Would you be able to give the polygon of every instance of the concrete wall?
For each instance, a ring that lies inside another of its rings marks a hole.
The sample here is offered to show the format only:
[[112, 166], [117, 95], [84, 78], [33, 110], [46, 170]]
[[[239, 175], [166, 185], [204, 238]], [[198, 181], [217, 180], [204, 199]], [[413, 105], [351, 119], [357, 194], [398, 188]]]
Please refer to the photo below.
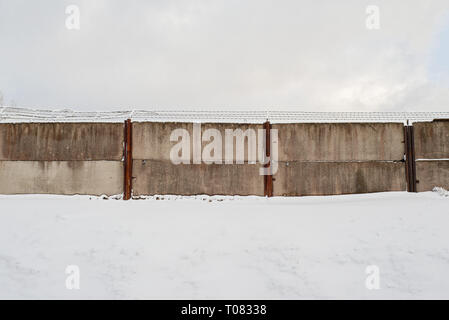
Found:
[[19, 124], [0, 124], [0, 194], [22, 194], [37, 193], [66, 194], [115, 195], [123, 192], [123, 165], [122, 161], [124, 133], [123, 124], [117, 123], [21, 123]]
[[392, 191], [402, 191], [406, 190], [406, 181], [403, 163], [398, 162], [394, 163], [386, 162], [281, 162], [279, 165], [279, 171], [274, 177], [274, 183], [273, 191], [275, 196], [330, 195], [362, 193]]
[[164, 123], [138, 122], [133, 124], [133, 134], [132, 138], [133, 144], [133, 159], [144, 160], [170, 160], [170, 150], [175, 143], [170, 143], [170, 136], [174, 129], [184, 129], [188, 131], [191, 136], [193, 127], [191, 123]]
[[123, 134], [124, 136], [123, 124], [117, 123], [21, 123], [17, 124], [0, 124], [0, 160], [44, 161], [101, 160], [115, 160], [120, 161], [123, 155]]
[[229, 165], [210, 164], [186, 165], [184, 164], [174, 165], [168, 161], [162, 160], [134, 160], [133, 165], [133, 176], [135, 176], [133, 187], [133, 192], [134, 196], [161, 194], [194, 195], [202, 194], [213, 195], [256, 195], [263, 196], [264, 192], [264, 187], [263, 176], [259, 175], [258, 166], [245, 164], [239, 165], [235, 164]]
[[[137, 196], [143, 195], [166, 194], [193, 195], [197, 194], [222, 195], [258, 195], [263, 196], [263, 176], [259, 175], [259, 164], [247, 164], [248, 157], [247, 143], [244, 144], [245, 152], [244, 156], [245, 164], [226, 165], [222, 164], [193, 164], [193, 123], [159, 123], [143, 122], [133, 124], [133, 194]], [[189, 133], [190, 141], [190, 164], [173, 164], [170, 158], [170, 149], [179, 142], [170, 142], [170, 134], [177, 129], [185, 129]], [[220, 132], [222, 139], [222, 155], [225, 156], [225, 129], [240, 129], [244, 131], [252, 128], [257, 135], [258, 129], [262, 129], [262, 125], [250, 124], [207, 124], [201, 124], [201, 132], [203, 136], [207, 129], [216, 129]], [[201, 142], [202, 148], [210, 141]], [[234, 143], [234, 155], [236, 143]]]
[[432, 122], [422, 122], [414, 123], [415, 149], [416, 159], [449, 159], [449, 121], [434, 121]]
[[[190, 160], [193, 160], [193, 123], [171, 123], [149, 122], [141, 122], [139, 123], [133, 123], [133, 159], [144, 160], [165, 160], [170, 161], [170, 149], [178, 142], [170, 142], [170, 134], [177, 129], [183, 129], [188, 131], [190, 138]], [[257, 134], [259, 129], [263, 129], [262, 125], [252, 124], [213, 123], [201, 123], [201, 136], [209, 129], [215, 129], [219, 131], [222, 137], [222, 154], [225, 155], [225, 130], [228, 129], [234, 130], [239, 129], [244, 132], [249, 129], [253, 130]], [[245, 149], [244, 160], [247, 161], [248, 159], [247, 145], [245, 143]], [[201, 141], [201, 147], [203, 148], [211, 141]], [[234, 142], [234, 154], [236, 144]]]
[[121, 194], [123, 191], [123, 173], [124, 171], [122, 162], [116, 161], [0, 161], [0, 194], [57, 194], [72, 195], [77, 194], [100, 195], [104, 194], [109, 195]]
[[[271, 127], [278, 130], [279, 170], [273, 177], [273, 191], [276, 196], [324, 195], [406, 190], [405, 164], [403, 160], [405, 151], [403, 125], [396, 123], [341, 123], [321, 124], [276, 124]], [[27, 123], [23, 124], [0, 124], [0, 194], [38, 193], [111, 195], [123, 193], [123, 146], [124, 136], [123, 123]], [[159, 123], [143, 122], [133, 124], [133, 192], [134, 196], [161, 194], [193, 195], [197, 194], [246, 195], [264, 195], [264, 177], [259, 174], [260, 164], [248, 163], [248, 144], [244, 143], [244, 164], [172, 164], [169, 152], [178, 141], [170, 142], [170, 135], [176, 129], [186, 129], [190, 140], [190, 163], [193, 159], [193, 123]], [[449, 187], [449, 121], [435, 121], [431, 123], [414, 123], [415, 143], [417, 166], [418, 191], [431, 190], [434, 186]], [[264, 127], [256, 124], [212, 124], [201, 124], [202, 136], [209, 129], [216, 129], [221, 134], [223, 159], [226, 154], [225, 141], [225, 129], [253, 130], [259, 143], [258, 130]], [[211, 141], [201, 141], [200, 153]]]
[[[279, 170], [274, 176], [273, 187], [274, 195], [282, 196], [340, 194], [406, 190], [405, 165], [402, 161], [404, 156], [404, 132], [403, 125], [399, 123], [355, 123], [353, 124], [280, 124], [272, 125], [272, 129], [278, 130], [279, 162]], [[170, 142], [170, 135], [176, 129], [185, 129], [190, 135], [190, 161], [193, 161], [193, 123], [133, 123], [133, 133], [134, 162], [133, 169], [134, 182], [133, 189], [134, 195], [173, 194], [189, 195], [198, 194], [263, 195], [263, 176], [259, 175], [260, 164], [225, 165], [207, 164], [173, 164], [170, 160], [170, 150], [177, 142]], [[201, 124], [202, 135], [208, 129], [217, 129], [223, 137], [222, 151], [224, 156], [225, 129], [242, 130], [253, 129], [256, 134], [263, 125], [239, 124]], [[247, 151], [244, 160], [248, 160]], [[209, 143], [203, 142], [202, 147]]]
[[431, 191], [435, 187], [442, 187], [449, 190], [449, 161], [448, 160], [444, 161], [418, 161], [416, 164], [417, 188], [417, 192]]
[[399, 123], [306, 123], [302, 124], [282, 124], [272, 125], [272, 129], [278, 129], [279, 137], [279, 161], [349, 161], [402, 160], [404, 153], [404, 142], [403, 125]]
[[416, 162], [417, 192], [430, 191], [435, 187], [441, 187], [449, 189], [449, 159], [449, 132], [449, 121], [437, 121], [430, 122], [414, 123], [415, 151], [417, 161]]
[[324, 195], [406, 190], [405, 165], [402, 161], [405, 149], [403, 124], [397, 123], [307, 123], [305, 124], [284, 124], [272, 125], [273, 129], [278, 129], [279, 141], [279, 171], [274, 175], [273, 190], [275, 196]]

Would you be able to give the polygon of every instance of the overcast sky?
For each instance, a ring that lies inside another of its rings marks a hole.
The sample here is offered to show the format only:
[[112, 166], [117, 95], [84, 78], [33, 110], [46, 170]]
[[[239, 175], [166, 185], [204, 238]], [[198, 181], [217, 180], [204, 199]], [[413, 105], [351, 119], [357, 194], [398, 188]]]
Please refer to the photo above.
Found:
[[[3, 104], [34, 108], [90, 110], [161, 109], [258, 109], [321, 111], [413, 111], [449, 111], [449, 0], [435, 0], [338, 1], [260, 0], [194, 0], [126, 1], [108, 0], [61, 1], [0, 0], [0, 90], [3, 96]], [[80, 11], [80, 30], [69, 30], [66, 26], [66, 6], [77, 5]], [[367, 5], [379, 7], [379, 29], [367, 29]]]

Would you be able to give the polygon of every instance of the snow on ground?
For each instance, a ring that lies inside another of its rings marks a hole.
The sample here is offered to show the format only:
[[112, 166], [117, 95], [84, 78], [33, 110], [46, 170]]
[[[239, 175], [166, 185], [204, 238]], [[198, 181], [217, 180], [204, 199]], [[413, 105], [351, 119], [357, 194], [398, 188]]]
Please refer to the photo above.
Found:
[[[327, 197], [277, 198], [238, 197], [234, 198], [205, 197], [135, 200], [126, 202], [85, 197], [41, 196], [0, 196], [0, 298], [46, 299], [51, 298], [74, 299], [84, 298], [139, 299], [259, 299], [402, 298], [449, 298], [449, 198], [434, 192], [414, 194], [401, 192]], [[66, 265], [77, 265], [80, 269], [80, 290], [66, 289]], [[380, 271], [380, 290], [368, 290], [365, 285], [368, 265], [377, 265]]]

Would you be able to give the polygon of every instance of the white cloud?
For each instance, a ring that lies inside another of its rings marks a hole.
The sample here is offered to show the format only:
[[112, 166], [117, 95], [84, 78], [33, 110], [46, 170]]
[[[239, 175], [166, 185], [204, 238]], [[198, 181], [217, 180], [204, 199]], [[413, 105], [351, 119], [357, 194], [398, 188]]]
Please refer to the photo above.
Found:
[[[429, 61], [441, 22], [449, 7], [447, 0], [409, 1], [394, 0], [369, 2], [359, 1], [272, 1], [203, 0], [141, 1], [43, 1], [37, 2], [0, 0], [0, 37], [2, 44], [0, 51], [0, 88], [6, 100], [13, 99], [22, 106], [109, 110], [136, 108], [253, 107], [310, 110], [449, 110], [449, 81], [430, 81]], [[81, 31], [68, 31], [65, 27], [65, 7], [69, 4], [78, 4], [81, 11]], [[366, 6], [375, 4], [380, 8], [380, 30], [366, 30]]]

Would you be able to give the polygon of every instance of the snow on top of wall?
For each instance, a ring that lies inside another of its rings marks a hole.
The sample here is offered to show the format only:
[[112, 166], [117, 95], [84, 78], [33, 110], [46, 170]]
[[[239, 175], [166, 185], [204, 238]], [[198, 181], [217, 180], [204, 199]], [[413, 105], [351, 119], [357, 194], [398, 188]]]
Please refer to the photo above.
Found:
[[214, 111], [159, 110], [108, 111], [97, 112], [91, 111], [56, 110], [37, 110], [13, 107], [0, 107], [0, 123], [45, 122], [121, 122], [127, 119], [131, 119], [135, 122], [149, 121], [154, 122], [199, 122], [204, 123], [208, 122], [217, 123], [262, 123], [268, 120], [272, 123], [299, 123], [356, 122], [402, 122], [432, 121], [436, 119], [449, 119], [449, 112], [314, 112], [292, 111]]

